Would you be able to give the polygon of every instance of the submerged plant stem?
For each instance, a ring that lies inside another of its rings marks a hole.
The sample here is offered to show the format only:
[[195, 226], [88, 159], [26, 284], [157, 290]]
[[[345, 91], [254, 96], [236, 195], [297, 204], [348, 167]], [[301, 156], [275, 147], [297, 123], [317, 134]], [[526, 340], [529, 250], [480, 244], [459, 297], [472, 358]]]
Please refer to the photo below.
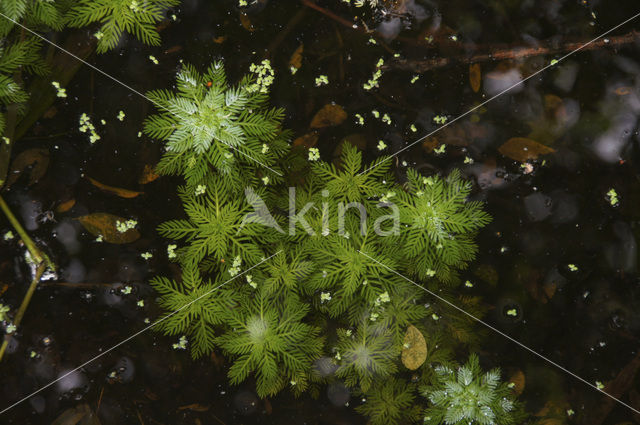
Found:
[[[17, 328], [19, 326], [28, 306], [38, 284], [43, 274], [47, 267], [47, 265], [44, 261], [40, 261], [35, 275], [24, 297], [13, 322], [13, 323]], [[0, 348], [0, 360], [1, 362], [5, 352], [9, 341], [11, 337], [7, 334]], [[1, 197], [0, 202], [4, 203]]]
[[48, 257], [39, 250], [33, 241], [13, 214], [1, 195], [0, 197], [0, 209], [2, 209], [9, 221], [24, 243], [36, 264], [40, 265], [41, 263], [45, 262], [47, 266], [55, 271], [55, 267]]

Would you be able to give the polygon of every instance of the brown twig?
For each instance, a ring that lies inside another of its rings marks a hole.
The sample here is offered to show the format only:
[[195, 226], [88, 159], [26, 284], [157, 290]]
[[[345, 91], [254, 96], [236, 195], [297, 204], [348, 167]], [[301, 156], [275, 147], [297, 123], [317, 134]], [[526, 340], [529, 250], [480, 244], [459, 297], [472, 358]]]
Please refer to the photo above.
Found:
[[[42, 275], [47, 268], [47, 264], [43, 261], [41, 261], [38, 266], [36, 273], [32, 281], [13, 321], [13, 324], [17, 327], [19, 326], [25, 313], [27, 308], [39, 282]], [[1, 361], [5, 352], [12, 335], [5, 335], [5, 337], [1, 347], [0, 348], [0, 361]]]
[[640, 41], [640, 33], [633, 31], [624, 35], [597, 40], [589, 44], [585, 41], [577, 42], [569, 42], [555, 46], [550, 41], [546, 46], [542, 45], [537, 47], [500, 46], [494, 47], [489, 52], [481, 53], [472, 56], [460, 55], [444, 58], [440, 57], [431, 59], [414, 61], [410, 60], [399, 60], [388, 64], [382, 69], [387, 69], [392, 68], [409, 70], [415, 72], [424, 72], [449, 65], [453, 63], [474, 63], [501, 60], [516, 60], [535, 56], [552, 55], [562, 53], [571, 52], [579, 49], [584, 51], [589, 50], [594, 50], [602, 48], [616, 48], [634, 43]]

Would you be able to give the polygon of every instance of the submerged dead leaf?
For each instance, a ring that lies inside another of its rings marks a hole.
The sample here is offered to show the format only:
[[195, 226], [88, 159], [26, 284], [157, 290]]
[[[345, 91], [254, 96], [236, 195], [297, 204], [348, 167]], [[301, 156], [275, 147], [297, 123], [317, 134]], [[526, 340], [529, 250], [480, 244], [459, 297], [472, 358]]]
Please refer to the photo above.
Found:
[[29, 186], [33, 185], [43, 177], [47, 170], [49, 163], [49, 152], [47, 149], [39, 148], [32, 148], [21, 152], [12, 162], [7, 181], [7, 188], [16, 182], [23, 172], [29, 172]]
[[520, 370], [517, 370], [509, 379], [508, 383], [513, 383], [514, 385], [512, 389], [516, 396], [519, 396], [523, 391], [525, 387], [525, 377], [524, 373]]
[[99, 182], [91, 177], [87, 176], [87, 178], [92, 184], [100, 189], [105, 191], [116, 195], [123, 198], [133, 198], [138, 196], [144, 192], [133, 191], [126, 189], [110, 186]]
[[77, 217], [77, 219], [85, 228], [89, 232], [97, 237], [101, 236], [105, 242], [117, 244], [123, 244], [133, 242], [140, 238], [140, 233], [135, 229], [130, 229], [124, 232], [119, 232], [117, 229], [117, 223], [127, 221], [126, 219], [118, 216], [107, 213], [94, 213], [85, 216]]
[[481, 68], [479, 63], [475, 63], [470, 65], [469, 70], [469, 77], [470, 85], [473, 91], [477, 93], [480, 89], [481, 83]]
[[632, 87], [619, 87], [614, 91], [616, 95], [620, 96], [624, 96], [630, 94], [632, 91]]
[[291, 68], [297, 69], [301, 68], [303, 56], [302, 56], [304, 48], [304, 44], [300, 44], [300, 45], [294, 52], [291, 57], [289, 61], [289, 64]]
[[427, 354], [427, 348], [425, 339], [421, 332], [413, 325], [409, 325], [404, 338], [401, 359], [404, 366], [411, 370], [416, 370], [425, 362]]
[[206, 405], [202, 405], [197, 403], [181, 406], [178, 407], [178, 410], [189, 410], [199, 412], [204, 412], [209, 410], [210, 406]]
[[555, 152], [555, 150], [539, 143], [531, 139], [519, 137], [515, 137], [510, 139], [498, 149], [501, 154], [515, 160], [522, 162], [532, 159], [537, 159], [539, 156]]
[[254, 32], [255, 28], [247, 14], [243, 13], [240, 13], [239, 15], [242, 26], [248, 31], [250, 32]]
[[340, 124], [346, 120], [347, 114], [344, 110], [342, 106], [335, 104], [326, 104], [323, 108], [319, 110], [313, 118], [310, 127], [313, 128], [321, 128], [331, 126], [335, 126]]
[[158, 178], [161, 177], [157, 174], [156, 174], [153, 167], [149, 165], [145, 165], [142, 174], [137, 182], [141, 184], [146, 184], [152, 182]]
[[63, 213], [69, 211], [75, 205], [76, 201], [75, 199], [71, 199], [62, 203], [57, 206], [55, 211], [58, 213]]
[[316, 132], [312, 132], [299, 137], [293, 141], [293, 145], [296, 146], [303, 146], [309, 148], [314, 147], [316, 144], [318, 140], [318, 133]]
[[100, 422], [97, 416], [86, 403], [66, 410], [51, 423], [51, 425], [100, 425]]

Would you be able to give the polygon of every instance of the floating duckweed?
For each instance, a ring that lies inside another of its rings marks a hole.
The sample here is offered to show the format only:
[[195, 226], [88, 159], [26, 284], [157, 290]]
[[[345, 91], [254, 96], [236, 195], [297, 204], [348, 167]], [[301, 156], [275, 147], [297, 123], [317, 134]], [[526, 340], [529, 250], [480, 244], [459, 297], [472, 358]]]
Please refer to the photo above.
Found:
[[98, 140], [100, 140], [100, 136], [95, 132], [95, 126], [91, 123], [90, 119], [86, 113], [84, 113], [80, 116], [79, 123], [79, 131], [83, 133], [89, 133], [90, 137], [89, 139], [91, 144], [95, 143]]
[[419, 80], [420, 76], [419, 75], [415, 75], [411, 78], [410, 83], [413, 84]]
[[107, 122], [105, 121], [107, 120], [101, 119], [101, 121], [100, 121], [102, 125], [106, 125]]
[[205, 193], [207, 188], [206, 189], [206, 185], [197, 185], [197, 186], [195, 189], [195, 195], [197, 196], [201, 195]]
[[571, 417], [572, 416], [576, 413], [575, 412], [573, 409], [567, 409], [566, 412], [567, 416]]
[[183, 335], [183, 336], [180, 337], [178, 343], [176, 343], [172, 345], [173, 349], [178, 349], [185, 350], [188, 342], [187, 337]]
[[558, 60], [554, 59], [553, 58], [550, 62], [550, 66], [553, 66], [557, 64], [558, 62]]
[[518, 313], [517, 314], [517, 309], [514, 308], [512, 309], [507, 310], [506, 314], [509, 316], [516, 317]]
[[269, 146], [265, 143], [263, 143], [261, 151], [262, 154], [266, 154], [269, 150]]
[[577, 266], [574, 264], [569, 264], [567, 266], [568, 268], [571, 272], [575, 272], [579, 270]]
[[332, 298], [330, 292], [322, 292], [320, 295], [320, 299], [322, 303], [330, 301]]
[[10, 143], [10, 138], [9, 138], [5, 136], [3, 136], [2, 139], [5, 143], [7, 145], [11, 144]]
[[458, 39], [456, 35], [452, 35], [451, 37], [450, 35], [450, 39], [455, 42], [459, 40]]
[[376, 66], [376, 70], [373, 74], [371, 78], [364, 84], [363, 83], [363, 88], [366, 90], [371, 90], [371, 89], [379, 87], [379, 79], [381, 78], [382, 74], [382, 70], [380, 69], [384, 64], [384, 59], [380, 58], [377, 63]]
[[415, 125], [413, 123], [410, 127], [410, 130], [415, 133], [416, 131], [417, 133], [417, 129]]
[[140, 299], [142, 300], [138, 300], [136, 304], [139, 307], [144, 307], [144, 300]]
[[474, 162], [474, 161], [471, 157], [467, 156], [464, 159], [464, 164], [473, 164]]
[[128, 295], [132, 293], [132, 287], [128, 285], [125, 286], [125, 287], [121, 289], [121, 293], [124, 295]]
[[273, 83], [275, 79], [275, 72], [271, 66], [270, 60], [265, 59], [258, 65], [252, 63], [249, 70], [257, 76], [255, 83], [247, 87], [247, 91], [252, 92], [258, 91], [262, 93], [267, 93], [269, 88]]
[[261, 179], [264, 185], [268, 185], [268, 184], [270, 180], [271, 179], [267, 176], [266, 176]]
[[446, 123], [447, 119], [447, 117], [446, 116], [438, 115], [434, 117], [433, 120], [436, 124], [438, 124], [442, 125]]
[[11, 323], [6, 326], [6, 332], [7, 334], [11, 334], [15, 332], [17, 329], [16, 325], [15, 325], [12, 323]]
[[141, 256], [143, 259], [148, 260], [152, 258], [153, 256], [153, 254], [147, 251], [147, 252], [142, 253]]
[[390, 302], [390, 297], [388, 293], [388, 292], [385, 291], [384, 293], [380, 294], [380, 297], [379, 295], [378, 299], [380, 303], [385, 303]]
[[427, 269], [426, 274], [429, 277], [433, 277], [436, 273], [435, 271], [431, 269]]
[[167, 247], [167, 252], [168, 258], [172, 259], [177, 257], [177, 255], [175, 252], [176, 247], [177, 249], [177, 245], [175, 244], [169, 244]]
[[382, 121], [388, 125], [391, 125], [392, 122], [390, 116], [386, 113], [385, 113], [382, 118]]
[[379, 140], [378, 145], [377, 143], [377, 148], [380, 152], [381, 151], [387, 148], [387, 146], [383, 140]]
[[95, 242], [103, 242], [104, 240], [104, 238], [102, 234], [100, 234], [96, 237]]
[[298, 69], [298, 68], [294, 66], [290, 66], [290, 71], [291, 75], [295, 75], [297, 73]]
[[56, 81], [52, 81], [52, 85], [57, 91], [57, 97], [63, 98], [67, 98], [66, 89], [62, 88], [58, 82]]
[[117, 116], [117, 118], [119, 121], [123, 121], [125, 117], [125, 115], [124, 111], [120, 110]]
[[308, 154], [308, 160], [311, 161], [316, 161], [320, 159], [320, 154], [318, 149], [316, 148], [310, 148]]
[[369, 317], [370, 321], [376, 321], [379, 316], [379, 314], [374, 312], [372, 312]]
[[355, 113], [356, 123], [356, 124], [360, 125], [364, 125], [364, 117], [358, 113], [356, 115]]
[[474, 286], [473, 283], [468, 280], [465, 282], [465, 286], [470, 288]]
[[617, 193], [615, 189], [611, 188], [607, 193], [606, 196], [611, 206], [617, 206], [619, 203], [619, 198]]
[[327, 85], [329, 84], [329, 80], [327, 76], [325, 75], [321, 75], [317, 77], [316, 76], [315, 83], [316, 87], [319, 87], [323, 85]]
[[9, 230], [3, 235], [3, 239], [6, 241], [10, 240], [14, 238], [14, 235], [11, 230]]
[[251, 287], [255, 289], [257, 288], [257, 284], [253, 281], [252, 276], [253, 275], [246, 275], [246, 280], [247, 282]]
[[436, 314], [434, 312], [431, 316], [433, 320], [437, 321], [437, 319], [438, 321], [440, 317]]
[[374, 109], [374, 110], [371, 111], [372, 115], [377, 119], [381, 116], [380, 115], [379, 111], [378, 111]]
[[595, 381], [595, 386], [596, 384], [597, 389], [602, 390], [606, 387], [602, 384], [603, 383], [599, 381]]
[[1, 304], [0, 305], [0, 322], [3, 321], [7, 320], [8, 317], [6, 313], [7, 313], [11, 310], [10, 309], [8, 306]]
[[239, 272], [242, 261], [240, 256], [236, 256], [233, 261], [232, 266], [229, 270], [229, 274], [233, 277], [237, 275]]
[[127, 231], [135, 228], [137, 224], [138, 224], [136, 220], [131, 219], [124, 222], [122, 222], [118, 220], [116, 222], [116, 228], [118, 232], [123, 233], [127, 232]]
[[369, 44], [376, 45], [377, 43], [377, 41], [372, 37], [370, 37], [368, 41]]
[[435, 149], [434, 148], [434, 153], [439, 154], [443, 154], [445, 152], [446, 148], [446, 144], [442, 144], [439, 148]]
[[149, 59], [153, 64], [158, 65], [159, 63], [159, 61], [154, 57], [156, 56], [150, 55], [149, 54]]
[[104, 33], [101, 31], [97, 31], [97, 32], [93, 34], [94, 36], [97, 40], [100, 40], [104, 37]]

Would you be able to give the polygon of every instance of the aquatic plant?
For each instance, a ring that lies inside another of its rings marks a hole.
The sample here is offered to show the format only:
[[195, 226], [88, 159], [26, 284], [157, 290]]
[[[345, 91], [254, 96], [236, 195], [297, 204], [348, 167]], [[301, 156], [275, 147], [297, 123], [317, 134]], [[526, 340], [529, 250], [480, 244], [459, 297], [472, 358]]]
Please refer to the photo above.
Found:
[[515, 423], [521, 417], [518, 404], [513, 400], [512, 393], [507, 384], [500, 381], [500, 370], [496, 368], [484, 373], [480, 367], [478, 357], [473, 353], [464, 365], [460, 366], [456, 371], [447, 366], [437, 366], [435, 370], [437, 378], [435, 385], [423, 390], [423, 394], [428, 398], [430, 405], [424, 412], [424, 423], [436, 425], [444, 424], [451, 425], [463, 425], [474, 424], [489, 425], [493, 424], [504, 425]]
[[[408, 409], [417, 391], [400, 377], [403, 337], [409, 325], [415, 324], [438, 335], [461, 327], [457, 334], [470, 334], [468, 323], [440, 318], [425, 300], [425, 292], [397, 274], [395, 270], [414, 278], [449, 284], [440, 288], [444, 296], [458, 281], [457, 274], [475, 255], [474, 233], [490, 220], [478, 202], [468, 201], [471, 187], [456, 170], [446, 177], [424, 176], [409, 168], [405, 185], [397, 183], [384, 156], [366, 165], [361, 152], [349, 143], [342, 143], [340, 158], [332, 164], [321, 160], [319, 151], [289, 148], [290, 133], [281, 128], [283, 110], [268, 107], [268, 87], [272, 80], [268, 62], [251, 66], [251, 73], [235, 84], [228, 83], [222, 63], [214, 63], [204, 74], [187, 64], [177, 73], [177, 91], [157, 90], [148, 93], [160, 112], [146, 119], [145, 133], [165, 142], [166, 150], [156, 169], [162, 174], [182, 175], [186, 184], [177, 189], [186, 217], [162, 223], [157, 230], [171, 241], [171, 259], [181, 265], [183, 276], [181, 282], [158, 276], [151, 282], [160, 295], [160, 305], [170, 313], [186, 303], [192, 303], [156, 327], [169, 335], [187, 336], [180, 348], [189, 344], [194, 358], [220, 348], [232, 362], [228, 375], [233, 384], [254, 377], [259, 396], [271, 396], [287, 387], [297, 394], [330, 379], [340, 379], [355, 392], [370, 400], [358, 409], [379, 424], [415, 418], [416, 408]], [[313, 365], [329, 356], [334, 367], [331, 376], [319, 373]], [[458, 342], [452, 338], [433, 348], [437, 355], [450, 352], [443, 345], [455, 346]], [[424, 366], [424, 385], [435, 379], [426, 372], [431, 366]], [[284, 185], [294, 178], [301, 183], [294, 189]], [[278, 176], [276, 170], [296, 174]]]
[[[257, 80], [261, 77], [249, 74], [235, 86], [229, 85], [221, 62], [214, 62], [203, 75], [186, 63], [176, 77], [177, 93], [166, 90], [149, 91], [147, 95], [159, 109], [159, 113], [148, 117], [145, 123], [145, 133], [151, 137], [165, 141], [167, 151], [157, 167], [158, 172], [165, 174], [182, 174], [190, 188], [204, 183], [205, 177], [212, 167], [224, 174], [226, 179], [237, 182], [236, 187], [262, 182], [273, 183], [281, 180], [276, 161], [286, 152], [289, 133], [281, 131], [283, 109], [268, 107], [268, 95], [261, 90]], [[259, 175], [255, 171], [247, 174], [250, 170], [259, 168], [263, 170]]]
[[[79, 0], [74, 2], [66, 17], [67, 24], [71, 27], [83, 27], [97, 22], [101, 24], [100, 29], [93, 35], [97, 40], [97, 52], [103, 53], [116, 47], [125, 31], [132, 34], [143, 43], [156, 46], [160, 44], [160, 37], [156, 29], [156, 24], [163, 19], [164, 12], [169, 8], [179, 4], [178, 0]], [[37, 3], [47, 3], [41, 1]]]

